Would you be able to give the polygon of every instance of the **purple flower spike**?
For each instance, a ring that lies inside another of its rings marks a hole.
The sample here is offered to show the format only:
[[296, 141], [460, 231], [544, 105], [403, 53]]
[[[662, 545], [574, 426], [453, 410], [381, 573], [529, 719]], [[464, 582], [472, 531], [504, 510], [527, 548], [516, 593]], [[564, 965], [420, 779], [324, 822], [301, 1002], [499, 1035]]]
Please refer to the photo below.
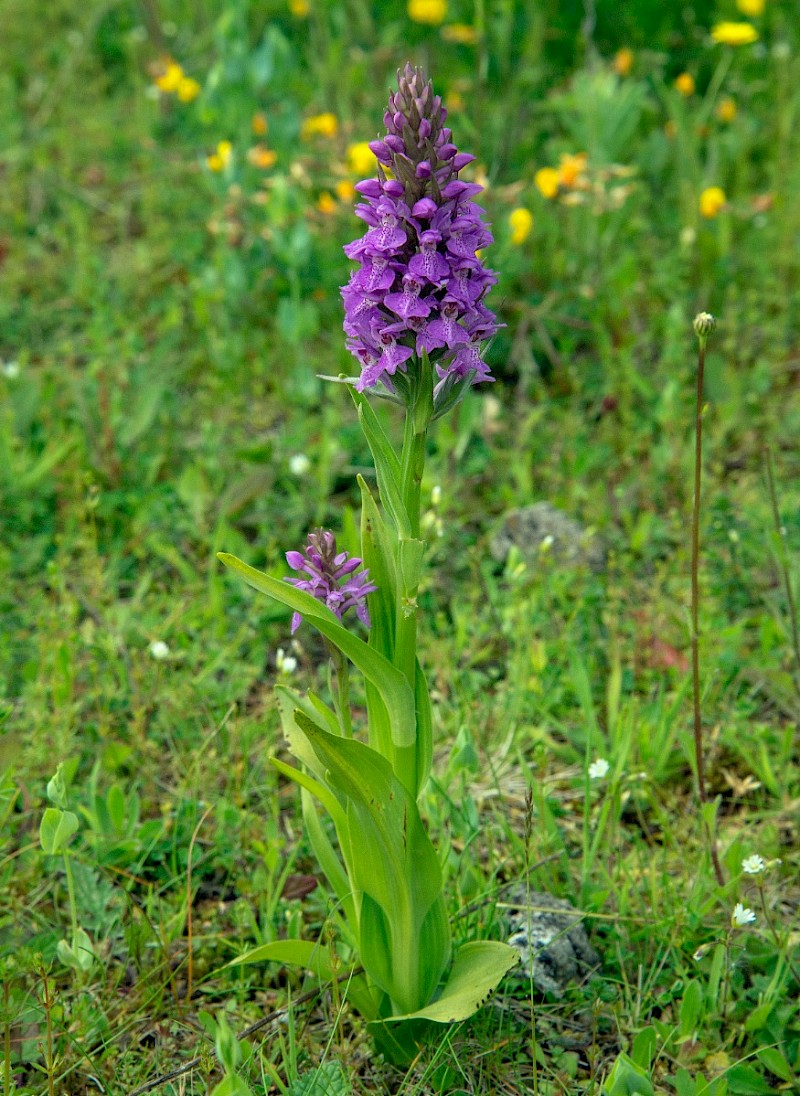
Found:
[[[305, 577], [286, 577], [285, 581], [311, 594], [333, 611], [340, 620], [348, 609], [355, 608], [358, 617], [367, 628], [370, 623], [366, 600], [368, 594], [377, 590], [376, 586], [369, 581], [369, 571], [365, 569], [357, 572], [363, 561], [345, 552], [337, 552], [334, 533], [320, 529], [308, 535], [307, 543], [302, 552], [290, 551], [285, 554], [291, 568], [302, 573]], [[292, 618], [291, 630], [293, 634], [300, 625], [302, 618], [301, 613], [295, 612]]]
[[473, 198], [483, 188], [459, 179], [459, 171], [475, 158], [458, 150], [445, 123], [447, 113], [423, 71], [408, 64], [398, 75], [398, 90], [390, 94], [388, 108], [383, 116], [386, 135], [369, 145], [379, 161], [376, 178], [357, 184], [358, 193], [366, 200], [356, 211], [368, 227], [362, 237], [345, 247], [345, 253], [360, 266], [342, 290], [348, 347], [358, 361], [361, 371], [356, 388], [361, 391], [381, 384], [394, 394], [393, 375], [405, 372], [410, 360], [427, 352], [439, 378], [438, 390], [493, 380], [481, 354], [482, 344], [492, 337], [500, 326], [483, 300], [496, 278], [476, 254], [494, 241]]

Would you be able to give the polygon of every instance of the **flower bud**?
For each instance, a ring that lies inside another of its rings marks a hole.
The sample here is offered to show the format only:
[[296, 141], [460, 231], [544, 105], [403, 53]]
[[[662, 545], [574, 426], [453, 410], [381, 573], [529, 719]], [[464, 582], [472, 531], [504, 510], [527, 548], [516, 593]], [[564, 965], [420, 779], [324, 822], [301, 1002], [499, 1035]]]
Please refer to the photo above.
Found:
[[709, 312], [701, 312], [695, 318], [693, 322], [694, 331], [698, 338], [704, 340], [713, 332], [716, 326], [716, 320]]

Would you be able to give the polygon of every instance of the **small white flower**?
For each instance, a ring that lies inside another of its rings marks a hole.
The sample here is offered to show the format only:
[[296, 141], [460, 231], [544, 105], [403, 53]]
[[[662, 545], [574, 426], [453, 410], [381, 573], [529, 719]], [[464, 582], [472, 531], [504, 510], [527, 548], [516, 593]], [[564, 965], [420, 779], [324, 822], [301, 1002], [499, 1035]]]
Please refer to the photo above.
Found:
[[297, 659], [293, 656], [286, 653], [282, 648], [278, 648], [276, 652], [276, 667], [279, 673], [287, 675], [291, 675], [297, 669], [298, 663]]
[[754, 911], [743, 906], [742, 903], [737, 903], [734, 908], [731, 918], [731, 924], [735, 927], [743, 927], [754, 923], [757, 919]]
[[547, 534], [542, 539], [539, 546], [539, 552], [543, 555], [547, 554], [552, 548], [555, 542], [554, 538], [552, 534]]
[[170, 650], [167, 644], [161, 640], [153, 640], [149, 646], [149, 651], [152, 657], [157, 661], [162, 661], [168, 658], [170, 653]]
[[311, 466], [311, 462], [308, 456], [302, 452], [291, 456], [288, 463], [290, 472], [294, 475], [299, 477], [305, 475], [309, 470]]
[[18, 377], [20, 373], [20, 364], [15, 360], [0, 363], [3, 374], [7, 379], [14, 379]]
[[441, 486], [437, 484], [432, 488], [431, 495], [431, 504], [435, 509], [440, 505], [442, 496], [442, 490]]
[[764, 871], [766, 867], [766, 861], [759, 854], [754, 854], [743, 860], [741, 866], [744, 873], [751, 875], [757, 875]]
[[610, 764], [605, 758], [598, 758], [589, 766], [588, 773], [591, 780], [604, 778], [608, 773], [610, 769]]
[[679, 241], [681, 246], [686, 249], [692, 247], [695, 242], [697, 234], [696, 229], [691, 226], [686, 226], [680, 230]]

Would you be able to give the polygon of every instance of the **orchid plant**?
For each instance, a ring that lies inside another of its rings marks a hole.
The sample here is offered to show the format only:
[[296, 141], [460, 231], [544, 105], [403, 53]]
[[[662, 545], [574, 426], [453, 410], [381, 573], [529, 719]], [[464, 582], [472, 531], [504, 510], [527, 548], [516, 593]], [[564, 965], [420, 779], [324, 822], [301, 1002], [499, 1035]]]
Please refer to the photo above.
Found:
[[[420, 492], [430, 424], [454, 406], [472, 385], [493, 380], [480, 351], [499, 326], [484, 297], [496, 279], [478, 255], [493, 239], [474, 200], [482, 188], [458, 177], [473, 157], [457, 151], [446, 123], [447, 112], [421, 69], [406, 64], [384, 115], [386, 136], [370, 145], [377, 159], [377, 176], [357, 184], [364, 201], [355, 211], [368, 227], [344, 252], [359, 265], [342, 291], [347, 344], [361, 368], [358, 377], [336, 378], [349, 385], [375, 465], [379, 502], [361, 476], [361, 558], [337, 550], [334, 534], [322, 529], [310, 534], [305, 549], [286, 553], [296, 576], [280, 582], [225, 553], [219, 557], [249, 583], [294, 611], [292, 630], [304, 620], [324, 637], [332, 665], [332, 706], [313, 693], [302, 695], [283, 685], [276, 687], [284, 734], [298, 767], [273, 757], [275, 769], [301, 786], [304, 823], [312, 846], [336, 898], [341, 933], [338, 954], [313, 941], [283, 940], [254, 949], [235, 962], [270, 960], [303, 965], [322, 977], [333, 977], [340, 962], [359, 960], [362, 970], [351, 978], [348, 997], [369, 1021], [382, 1048], [397, 1061], [411, 1057], [430, 1025], [460, 1021], [475, 1012], [517, 959], [516, 950], [497, 941], [474, 941], [461, 946], [453, 957], [439, 859], [420, 816], [418, 802], [429, 775], [432, 758], [431, 706], [425, 677], [417, 656], [418, 602], [424, 547], [420, 534]], [[405, 410], [402, 451], [396, 452], [367, 395], [382, 395]], [[350, 667], [364, 675], [367, 715], [365, 731], [354, 728], [349, 695]], [[366, 641], [344, 623], [350, 609], [369, 631]], [[330, 815], [336, 840], [324, 823], [322, 811]]]

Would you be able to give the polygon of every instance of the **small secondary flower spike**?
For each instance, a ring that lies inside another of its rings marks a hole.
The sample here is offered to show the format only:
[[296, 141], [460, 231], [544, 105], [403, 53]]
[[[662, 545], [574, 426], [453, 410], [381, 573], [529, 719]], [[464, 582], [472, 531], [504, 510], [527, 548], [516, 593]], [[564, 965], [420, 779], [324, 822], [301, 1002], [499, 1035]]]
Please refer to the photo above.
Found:
[[[311, 594], [334, 612], [340, 620], [349, 608], [355, 608], [358, 617], [368, 628], [370, 623], [366, 600], [367, 595], [378, 588], [369, 581], [369, 570], [357, 571], [363, 561], [358, 557], [351, 556], [346, 552], [337, 552], [334, 533], [320, 529], [308, 535], [308, 542], [302, 552], [290, 551], [286, 553], [286, 560], [292, 568], [305, 574], [305, 578], [287, 577], [286, 581]], [[291, 632], [295, 633], [303, 617], [296, 611], [292, 618]]]
[[447, 112], [421, 69], [407, 65], [398, 76], [398, 91], [391, 95], [384, 117], [386, 136], [368, 145], [378, 161], [377, 176], [355, 186], [365, 200], [355, 211], [369, 226], [363, 237], [343, 249], [360, 266], [343, 290], [347, 344], [362, 368], [356, 387], [361, 391], [381, 384], [395, 393], [397, 371], [406, 372], [410, 359], [428, 354], [439, 378], [438, 391], [449, 377], [474, 383], [493, 379], [481, 355], [482, 344], [494, 335], [499, 325], [483, 299], [497, 279], [476, 254], [494, 241], [482, 218], [483, 210], [472, 201], [483, 187], [459, 179], [459, 173], [475, 157], [458, 152], [446, 123]]

